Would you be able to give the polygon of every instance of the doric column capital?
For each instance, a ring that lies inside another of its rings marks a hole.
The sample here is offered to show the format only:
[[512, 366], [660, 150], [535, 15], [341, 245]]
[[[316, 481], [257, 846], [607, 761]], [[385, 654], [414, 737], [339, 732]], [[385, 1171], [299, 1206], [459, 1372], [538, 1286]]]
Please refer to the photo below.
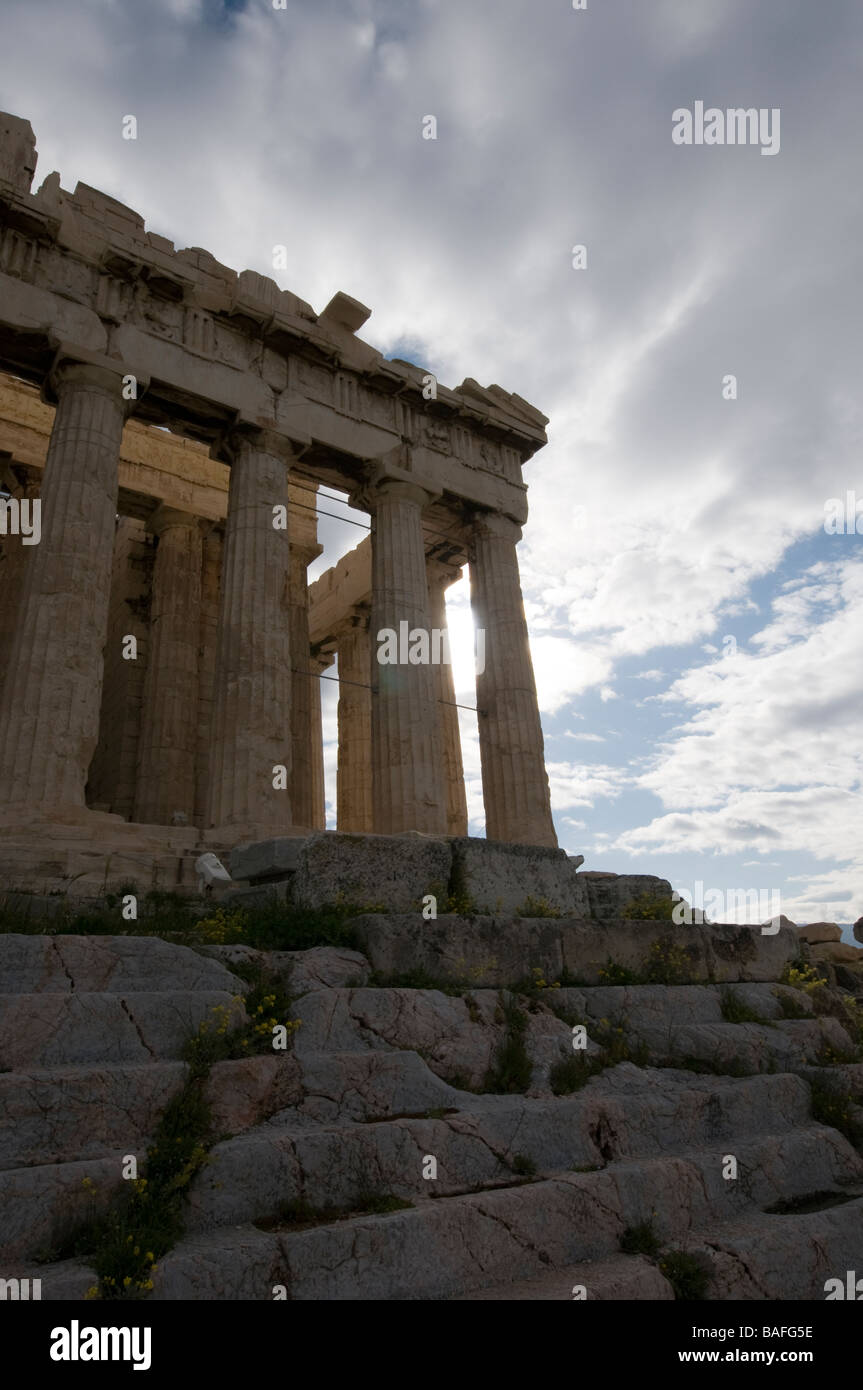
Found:
[[351, 505], [360, 507], [373, 515], [382, 501], [407, 501], [416, 503], [422, 510], [436, 500], [436, 495], [409, 478], [396, 477], [380, 473], [368, 480], [364, 486], [350, 496]]
[[442, 560], [436, 556], [426, 555], [426, 569], [430, 588], [446, 590], [462, 578], [463, 566], [455, 562]]
[[130, 415], [149, 386], [149, 378], [133, 373], [124, 362], [65, 342], [58, 342], [56, 346], [55, 357], [42, 388], [42, 398], [48, 404], [57, 405], [61, 390], [68, 385], [78, 385], [99, 389], [122, 404], [126, 415]]
[[323, 546], [317, 543], [304, 545], [295, 538], [292, 541], [292, 555], [305, 569], [316, 559], [323, 553]]
[[333, 646], [329, 649], [331, 643], [327, 642], [316, 647], [310, 651], [310, 669], [316, 668], [320, 674], [334, 664], [337, 653], [337, 648]]
[[475, 535], [489, 536], [510, 541], [516, 545], [522, 538], [522, 527], [508, 516], [500, 512], [490, 511], [474, 512], [471, 520], [472, 528]]
[[411, 500], [417, 502], [422, 509], [441, 498], [441, 491], [428, 486], [427, 482], [420, 483], [411, 466], [411, 450], [409, 445], [403, 444], [384, 455], [370, 461], [366, 469], [364, 480], [350, 495], [350, 504], [373, 513], [382, 498]]
[[203, 520], [191, 513], [160, 504], [148, 518], [146, 524], [146, 529], [156, 536], [160, 536], [169, 529], [178, 527], [198, 529], [203, 537], [211, 523]]
[[365, 601], [348, 607], [343, 616], [333, 630], [334, 637], [338, 640], [346, 634], [359, 630], [368, 630], [370, 625], [371, 609], [371, 601]]
[[278, 458], [287, 465], [294, 459], [295, 455], [291, 440], [271, 427], [254, 425], [243, 422], [236, 425], [222, 435], [214, 448], [215, 456], [224, 462], [231, 464], [243, 453], [250, 449]]

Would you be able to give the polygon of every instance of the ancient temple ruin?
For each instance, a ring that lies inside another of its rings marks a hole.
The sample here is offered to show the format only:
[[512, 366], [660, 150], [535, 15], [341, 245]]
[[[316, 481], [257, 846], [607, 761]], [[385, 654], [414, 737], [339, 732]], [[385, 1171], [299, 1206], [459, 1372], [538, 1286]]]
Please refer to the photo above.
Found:
[[[517, 395], [467, 379], [452, 391], [409, 362], [387, 359], [356, 335], [371, 311], [341, 292], [320, 313], [264, 275], [230, 270], [200, 248], [177, 250], [133, 211], [85, 184], [66, 192], [54, 172], [32, 193], [36, 143], [28, 121], [0, 114], [0, 498], [0, 834], [24, 878], [45, 867], [48, 843], [60, 879], [74, 877], [78, 852], [114, 857], [114, 870], [148, 856], [166, 882], [180, 881], [171, 866], [194, 850], [325, 826], [319, 679], [338, 656], [339, 692], [338, 828], [384, 834], [466, 835], [467, 814], [451, 667], [445, 664], [377, 665], [373, 633], [445, 628], [445, 590], [469, 564], [474, 621], [484, 634], [486, 662], [476, 681], [486, 831], [490, 840], [555, 847], [542, 735], [515, 549], [528, 513], [522, 467], [545, 442], [546, 417]], [[312, 585], [307, 568], [320, 553], [315, 517], [319, 488], [335, 489], [370, 516], [371, 536]], [[41, 538], [28, 546], [15, 524], [37, 498], [41, 504]]]

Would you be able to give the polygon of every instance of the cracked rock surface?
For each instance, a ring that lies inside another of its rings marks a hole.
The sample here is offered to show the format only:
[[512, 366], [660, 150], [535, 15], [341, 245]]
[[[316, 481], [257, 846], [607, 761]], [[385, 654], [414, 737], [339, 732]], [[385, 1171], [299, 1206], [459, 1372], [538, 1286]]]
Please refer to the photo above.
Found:
[[[571, 1300], [576, 1286], [599, 1300], [673, 1299], [660, 1252], [680, 1249], [697, 1256], [708, 1274], [708, 1299], [823, 1299], [825, 1280], [858, 1266], [863, 1240], [863, 1161], [845, 1121], [863, 1113], [863, 1058], [836, 989], [818, 1007], [811, 994], [793, 990], [793, 1018], [778, 982], [788, 942], [727, 927], [698, 939], [693, 984], [607, 985], [597, 973], [616, 948], [636, 965], [668, 926], [610, 921], [598, 946], [595, 925], [487, 919], [446, 919], [417, 928], [415, 917], [365, 917], [367, 948], [260, 953], [247, 947], [182, 948], [154, 938], [0, 936], [0, 1274], [41, 1278], [44, 1299], [82, 1299], [95, 1276], [80, 1259], [50, 1262], [62, 1230], [118, 1200], [124, 1154], [144, 1155], [161, 1113], [186, 1080], [185, 1041], [217, 1007], [240, 1022], [247, 986], [231, 969], [263, 964], [292, 995], [293, 1049], [216, 1062], [205, 1084], [213, 1118], [209, 1160], [190, 1183], [184, 1237], [158, 1262], [153, 1299], [271, 1300], [280, 1288], [292, 1300]], [[386, 969], [436, 971], [440, 988], [379, 984]], [[626, 1233], [648, 1225], [656, 1252], [631, 1253]], [[585, 983], [554, 988], [554, 962]], [[584, 1051], [572, 1046], [577, 1025], [587, 1033]]]

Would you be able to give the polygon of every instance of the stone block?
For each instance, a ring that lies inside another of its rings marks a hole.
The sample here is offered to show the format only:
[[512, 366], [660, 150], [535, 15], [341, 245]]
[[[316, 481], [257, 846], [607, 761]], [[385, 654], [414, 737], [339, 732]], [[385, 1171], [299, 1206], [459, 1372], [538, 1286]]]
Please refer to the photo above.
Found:
[[588, 916], [588, 898], [581, 876], [577, 872], [577, 861], [558, 849], [504, 843], [477, 838], [454, 838], [451, 842], [453, 859], [450, 890], [458, 896], [465, 896], [483, 913], [518, 913], [528, 909], [527, 916], [538, 904], [566, 916]]
[[35, 994], [45, 992], [54, 994], [87, 993], [106, 991], [113, 993], [165, 991], [223, 991], [230, 996], [238, 992], [238, 981], [218, 961], [206, 959], [190, 948], [166, 942], [159, 938], [95, 936], [47, 936], [0, 933], [0, 978], [6, 993]]
[[450, 876], [452, 857], [449, 841], [416, 834], [382, 836], [320, 832], [305, 840], [301, 849], [293, 886], [294, 902], [301, 906], [318, 908], [341, 901], [359, 907], [384, 905], [391, 911], [406, 912], [416, 909], [418, 924], [422, 896], [431, 893], [445, 892]]
[[799, 939], [809, 944], [817, 944], [829, 942], [839, 942], [841, 938], [841, 928], [835, 923], [817, 922], [801, 926], [796, 929]]
[[507, 987], [539, 968], [549, 983], [559, 980], [564, 970], [587, 985], [604, 984], [608, 960], [641, 976], [661, 972], [663, 964], [679, 965], [682, 979], [699, 982], [777, 981], [786, 964], [797, 959], [800, 947], [794, 934], [786, 929], [763, 937], [759, 928], [735, 925], [675, 927], [666, 922], [622, 921], [603, 923], [573, 919], [530, 919], [501, 916], [460, 917], [449, 914], [431, 922], [412, 915], [363, 915], [353, 923], [361, 948], [375, 971], [389, 976], [424, 968], [433, 977], [488, 987]]
[[306, 836], [285, 836], [254, 842], [241, 844], [232, 849], [230, 855], [230, 873], [233, 880], [246, 880], [252, 885], [281, 879], [296, 872], [302, 849], [306, 842]]
[[242, 884], [222, 890], [218, 894], [219, 905], [230, 909], [239, 908], [247, 908], [252, 909], [271, 906], [277, 903], [286, 903], [290, 897], [290, 881], [262, 883], [253, 885]]
[[590, 917], [601, 921], [625, 918], [625, 906], [633, 900], [645, 896], [671, 899], [672, 889], [669, 881], [653, 875], [625, 875], [594, 871], [587, 871], [579, 875], [582, 886], [586, 891]]
[[811, 947], [811, 956], [814, 961], [858, 965], [863, 963], [863, 949], [837, 941], [824, 941]]

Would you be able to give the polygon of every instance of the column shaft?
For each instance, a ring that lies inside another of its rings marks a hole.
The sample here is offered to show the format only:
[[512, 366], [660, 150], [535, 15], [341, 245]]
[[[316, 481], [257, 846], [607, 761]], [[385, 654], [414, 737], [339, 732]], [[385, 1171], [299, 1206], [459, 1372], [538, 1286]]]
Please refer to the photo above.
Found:
[[445, 833], [446, 821], [437, 748], [435, 668], [430, 664], [379, 664], [378, 637], [384, 630], [398, 635], [403, 622], [409, 631], [430, 629], [422, 514], [425, 495], [413, 484], [383, 479], [371, 500], [374, 516], [372, 535], [372, 613], [371, 622], [373, 683], [377, 690], [372, 703], [372, 772], [374, 832], [392, 834], [413, 830], [431, 834]]
[[118, 490], [118, 460], [125, 413], [120, 376], [98, 367], [75, 365], [63, 367], [57, 375], [58, 403], [48, 451], [42, 489], [42, 537], [26, 565], [19, 618], [0, 718], [0, 797], [5, 803], [84, 805], [87, 771], [97, 744]]
[[160, 507], [149, 523], [158, 538], [154, 567], [150, 629], [150, 649], [144, 692], [134, 819], [144, 824], [171, 824], [175, 811], [183, 814], [189, 824], [193, 821], [195, 798], [195, 762], [197, 735], [198, 676], [202, 557], [202, 538], [196, 517]]
[[[10, 665], [21, 607], [24, 576], [28, 553], [35, 547], [23, 544], [23, 536], [10, 534], [4, 536], [0, 532], [0, 697], [5, 676]], [[32, 524], [32, 503], [40, 498], [40, 482], [34, 482], [15, 489], [9, 499], [30, 503], [30, 520]]]
[[292, 543], [290, 567], [290, 642], [293, 663], [291, 717], [292, 757], [291, 804], [293, 823], [298, 826], [313, 827], [314, 815], [313, 700], [312, 686], [320, 684], [310, 673], [309, 605], [307, 575], [308, 556], [302, 549]]
[[476, 627], [484, 630], [485, 670], [477, 676], [477, 704], [487, 839], [556, 847], [557, 840], [552, 820], [542, 732], [515, 546], [522, 533], [515, 523], [494, 513], [478, 517], [474, 529], [474, 549], [470, 564], [472, 602]]
[[322, 681], [320, 677], [332, 663], [333, 658], [331, 653], [315, 653], [311, 658], [310, 670], [314, 673], [311, 689], [312, 699], [311, 731], [313, 771], [313, 816], [311, 824], [314, 829], [322, 830], [326, 828], [326, 806], [322, 714]]
[[220, 527], [212, 526], [203, 538], [198, 670], [199, 676], [197, 715], [197, 730], [195, 811], [194, 822], [199, 826], [207, 825], [207, 804], [211, 757], [215, 675], [218, 639], [221, 572], [223, 548], [223, 533]]
[[[458, 714], [455, 702], [455, 690], [451, 662], [442, 662], [435, 667], [438, 719], [438, 730], [447, 819], [447, 834], [455, 836], [466, 836], [468, 827], [466, 795]], [[431, 626], [443, 632], [447, 631], [445, 589], [461, 575], [430, 563], [428, 571]]]
[[274, 768], [285, 767], [289, 789], [292, 755], [290, 729], [291, 669], [289, 606], [289, 543], [287, 530], [274, 527], [274, 507], [287, 504], [287, 470], [279, 441], [243, 437], [237, 444], [231, 470], [222, 573], [214, 703], [208, 823], [212, 826], [231, 826], [277, 832], [291, 825], [290, 791], [274, 785]]
[[[98, 745], [89, 770], [87, 787], [88, 805], [104, 807], [130, 821], [133, 817], [137, 778], [138, 756], [145, 683], [149, 656], [150, 632], [149, 622], [156, 541], [138, 518], [119, 517], [116, 530]], [[135, 638], [135, 659], [125, 639]]]
[[338, 673], [339, 677], [338, 716], [337, 821], [339, 831], [372, 833], [373, 827], [371, 756], [372, 727], [371, 662], [368, 609], [358, 611], [338, 632]]

